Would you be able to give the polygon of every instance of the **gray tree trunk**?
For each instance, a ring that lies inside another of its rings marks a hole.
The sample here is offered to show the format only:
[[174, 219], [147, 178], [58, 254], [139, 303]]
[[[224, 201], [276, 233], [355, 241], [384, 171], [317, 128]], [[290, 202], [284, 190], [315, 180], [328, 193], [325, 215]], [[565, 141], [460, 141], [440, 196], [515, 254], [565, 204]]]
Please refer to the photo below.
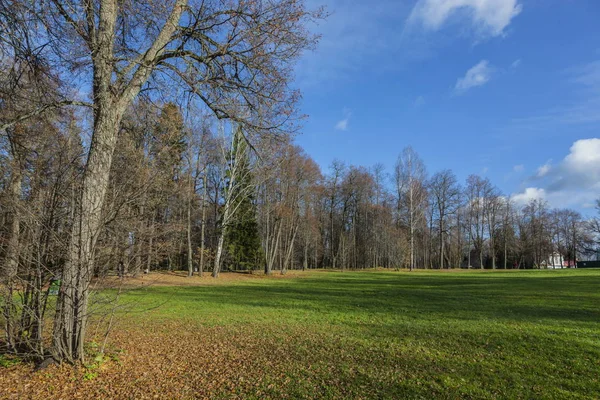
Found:
[[120, 122], [124, 110], [119, 110], [109, 103], [97, 111], [96, 123], [85, 171], [80, 202], [75, 218], [71, 240], [69, 259], [63, 270], [62, 283], [57, 302], [57, 315], [53, 340], [53, 345], [56, 357], [72, 362], [83, 359], [84, 355], [83, 347], [88, 314], [89, 287], [94, 270], [94, 249], [101, 225], [102, 209], [109, 179], [110, 168]]
[[205, 240], [206, 211], [207, 208], [205, 202], [206, 194], [207, 190], [206, 179], [206, 171], [203, 178], [203, 185], [202, 206], [201, 204], [202, 209], [201, 244], [200, 252], [199, 269], [199, 276], [201, 277], [203, 276], [204, 262]]
[[[72, 229], [69, 257], [63, 269], [62, 284], [57, 301], [53, 341], [53, 350], [55, 358], [72, 362], [84, 359], [84, 342], [88, 313], [89, 288], [94, 269], [94, 250], [102, 223], [102, 211], [108, 184], [113, 155], [121, 120], [127, 108], [136, 96], [151, 74], [158, 56], [164, 52], [166, 45], [177, 28], [177, 24], [183, 12], [185, 0], [177, 0], [172, 7], [172, 11], [158, 35], [139, 61], [130, 81], [122, 87], [113, 85], [114, 63], [114, 46], [119, 8], [116, 0], [102, 0], [99, 7], [97, 31], [91, 32], [88, 41], [91, 51], [93, 70], [94, 123], [90, 147], [84, 173], [81, 195]], [[95, 15], [89, 14], [88, 19], [93, 20]]]
[[15, 160], [11, 176], [8, 192], [11, 198], [10, 206], [11, 210], [11, 216], [8, 243], [7, 243], [3, 274], [4, 280], [4, 301], [3, 312], [6, 344], [9, 351], [14, 351], [16, 346], [14, 334], [15, 327], [13, 326], [15, 309], [14, 300], [15, 279], [18, 271], [20, 234], [20, 217], [19, 204], [22, 187], [22, 176], [19, 163]]
[[192, 228], [191, 212], [193, 195], [194, 195], [194, 187], [192, 179], [190, 173], [190, 189], [187, 207], [187, 227], [186, 231], [187, 247], [187, 257], [188, 273], [188, 277], [193, 277], [193, 254], [191, 234]]

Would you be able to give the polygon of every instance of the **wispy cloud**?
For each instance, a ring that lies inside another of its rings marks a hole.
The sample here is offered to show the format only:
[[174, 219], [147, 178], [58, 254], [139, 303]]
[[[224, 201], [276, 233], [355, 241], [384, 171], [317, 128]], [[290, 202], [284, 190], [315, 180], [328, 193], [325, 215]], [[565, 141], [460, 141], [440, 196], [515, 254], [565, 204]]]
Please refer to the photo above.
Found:
[[[357, 0], [327, 0], [327, 10], [330, 14], [326, 21], [313, 24], [310, 28], [313, 32], [321, 35], [321, 39], [315, 51], [304, 53], [296, 67], [297, 82], [303, 87], [320, 87], [325, 84], [338, 82], [348, 79], [355, 73], [363, 69], [371, 70], [375, 73], [392, 68], [401, 68], [406, 53], [399, 51], [401, 45], [397, 39], [401, 34], [403, 26], [400, 22], [405, 20], [410, 10], [410, 5], [394, 0], [378, 0], [374, 3]], [[307, 6], [314, 9], [322, 5], [324, 0], [307, 0]]]
[[335, 126], [335, 130], [346, 131], [348, 127], [349, 119], [347, 118], [337, 122]]
[[493, 72], [493, 68], [492, 68], [487, 60], [483, 60], [471, 68], [467, 71], [464, 77], [458, 79], [455, 86], [455, 91], [457, 94], [461, 94], [472, 88], [484, 85], [490, 80]]
[[420, 95], [415, 99], [414, 104], [415, 107], [420, 107], [424, 105], [425, 105], [426, 101], [424, 96]]
[[346, 109], [344, 109], [345, 118], [341, 120], [338, 121], [335, 126], [334, 129], [340, 131], [346, 131], [349, 127], [350, 117], [351, 119], [352, 114], [350, 110]]
[[511, 69], [515, 69], [519, 67], [520, 66], [522, 61], [520, 60], [522, 59], [518, 59], [514, 61], [513, 61], [510, 66]]
[[513, 18], [520, 14], [522, 7], [517, 0], [419, 0], [412, 10], [407, 22], [408, 27], [421, 27], [427, 31], [438, 31], [448, 24], [453, 23], [468, 23], [478, 39], [503, 35], [507, 27], [511, 22]]
[[[520, 13], [521, 7], [517, 0], [421, 0], [416, 3], [396, 0], [378, 0], [374, 2], [359, 0], [326, 0], [327, 10], [330, 14], [326, 21], [312, 24], [309, 28], [312, 32], [321, 35], [321, 39], [315, 51], [305, 53], [296, 65], [296, 80], [302, 88], [321, 87], [325, 84], [348, 80], [359, 71], [365, 71], [376, 74], [402, 69], [416, 60], [423, 60], [435, 54], [435, 49], [453, 39], [439, 35], [434, 38], [421, 33], [433, 33], [454, 22], [461, 26], [456, 31], [458, 35], [465, 32], [465, 24], [478, 42], [486, 37], [503, 35], [514, 17]], [[307, 0], [307, 7], [314, 9], [322, 5], [324, 0]]]
[[566, 81], [572, 83], [572, 89], [571, 93], [574, 100], [568, 103], [559, 104], [543, 113], [528, 117], [513, 119], [513, 125], [517, 127], [536, 130], [537, 129], [543, 130], [550, 126], [555, 126], [559, 124], [569, 125], [574, 124], [583, 124], [596, 123], [600, 122], [600, 80], [600, 59], [589, 63], [572, 67], [563, 72], [566, 74]]
[[600, 91], [600, 60], [596, 60], [586, 64], [577, 66], [571, 68], [566, 71], [570, 76], [570, 81], [577, 84], [596, 92]]
[[552, 167], [551, 164], [551, 160], [550, 160], [538, 168], [536, 173], [536, 177], [541, 178], [545, 176], [550, 172]]
[[518, 164], [520, 165], [516, 165], [513, 167], [513, 171], [518, 173], [523, 172], [525, 168], [523, 164]]

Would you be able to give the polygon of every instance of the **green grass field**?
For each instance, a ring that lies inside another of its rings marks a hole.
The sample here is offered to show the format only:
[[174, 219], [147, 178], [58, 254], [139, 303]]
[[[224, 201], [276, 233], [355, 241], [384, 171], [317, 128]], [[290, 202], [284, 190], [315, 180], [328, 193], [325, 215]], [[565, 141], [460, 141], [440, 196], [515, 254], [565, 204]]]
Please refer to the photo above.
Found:
[[65, 368], [30, 374], [16, 368], [6, 381], [30, 380], [30, 389], [12, 392], [31, 398], [75, 397], [100, 398], [301, 398], [423, 399], [442, 398], [535, 399], [600, 398], [600, 270], [563, 270], [555, 271], [464, 272], [311, 272], [288, 278], [224, 280], [215, 285], [179, 287], [156, 286], [127, 292], [121, 302], [128, 305], [129, 313], [120, 315], [112, 337], [111, 351], [119, 363], [109, 363], [97, 371], [73, 373]]
[[[176, 319], [194, 331], [206, 327], [222, 327], [244, 346], [243, 336], [247, 336], [248, 346], [255, 349], [264, 369], [252, 372], [262, 376], [262, 391], [248, 392], [229, 386], [241, 397], [345, 398], [600, 398], [600, 270], [563, 270], [559, 271], [463, 272], [450, 273], [438, 272], [316, 272], [297, 279], [260, 279], [210, 287], [156, 287], [127, 294], [125, 300], [134, 302], [138, 309], [159, 307], [149, 312], [134, 314], [133, 318], [164, 324]], [[220, 339], [226, 342], [233, 339], [226, 334]], [[255, 343], [264, 344], [266, 350]]]

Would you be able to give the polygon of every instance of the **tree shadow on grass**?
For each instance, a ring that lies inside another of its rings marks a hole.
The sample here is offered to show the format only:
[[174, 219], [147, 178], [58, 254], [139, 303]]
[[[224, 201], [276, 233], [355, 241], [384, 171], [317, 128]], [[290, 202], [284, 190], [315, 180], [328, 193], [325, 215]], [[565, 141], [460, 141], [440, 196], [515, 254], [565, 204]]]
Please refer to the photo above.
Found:
[[[298, 397], [336, 397], [391, 398], [544, 398], [537, 390], [543, 387], [549, 399], [592, 393], [599, 387], [593, 378], [600, 349], [597, 339], [600, 334], [600, 275], [575, 275], [547, 276], [487, 274], [451, 275], [392, 273], [332, 273], [296, 280], [262, 280], [227, 286], [187, 287], [153, 287], [141, 292], [131, 292], [126, 296], [147, 306], [149, 301], [165, 304], [155, 311], [165, 318], [181, 318], [192, 323], [234, 324], [249, 336], [255, 336], [270, 349], [259, 361], [267, 364], [283, 354], [291, 364], [286, 366], [286, 377], [294, 383], [281, 392], [289, 395], [292, 388], [301, 388]], [[314, 385], [320, 381], [323, 393]]]
[[249, 308], [248, 313], [276, 311], [281, 318], [304, 312], [316, 322], [326, 321], [328, 316], [336, 315], [343, 320], [344, 315], [350, 320], [367, 316], [372, 316], [383, 320], [415, 319], [441, 320], [445, 319], [474, 320], [482, 319], [523, 322], [528, 321], [553, 320], [565, 322], [579, 322], [600, 324], [600, 277], [578, 276], [557, 276], [538, 278], [528, 276], [458, 275], [419, 275], [391, 273], [365, 274], [345, 273], [293, 280], [261, 281], [228, 286], [190, 287], [158, 287], [150, 289], [153, 299], [171, 297], [166, 309], [174, 305], [185, 313], [201, 312], [211, 309], [217, 312], [224, 307], [234, 307]]

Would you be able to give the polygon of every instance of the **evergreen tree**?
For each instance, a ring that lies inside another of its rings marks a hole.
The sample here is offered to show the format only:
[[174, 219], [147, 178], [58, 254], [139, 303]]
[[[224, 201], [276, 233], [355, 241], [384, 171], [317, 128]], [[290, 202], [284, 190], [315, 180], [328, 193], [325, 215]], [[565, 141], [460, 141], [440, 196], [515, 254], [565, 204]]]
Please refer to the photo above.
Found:
[[[252, 173], [250, 167], [250, 158], [247, 144], [243, 135], [242, 129], [238, 126], [235, 131], [228, 172], [228, 178], [237, 180], [232, 186], [231, 198], [233, 202], [233, 215], [227, 230], [226, 236], [227, 264], [233, 269], [252, 270], [261, 263], [262, 257], [261, 242], [256, 218], [255, 193]], [[230, 175], [235, 162], [236, 177]]]
[[150, 147], [151, 154], [155, 161], [157, 169], [164, 174], [170, 179], [175, 180], [179, 179], [178, 174], [183, 160], [183, 153], [187, 146], [185, 138], [184, 122], [182, 113], [178, 106], [172, 103], [167, 103], [162, 107], [153, 131]]

